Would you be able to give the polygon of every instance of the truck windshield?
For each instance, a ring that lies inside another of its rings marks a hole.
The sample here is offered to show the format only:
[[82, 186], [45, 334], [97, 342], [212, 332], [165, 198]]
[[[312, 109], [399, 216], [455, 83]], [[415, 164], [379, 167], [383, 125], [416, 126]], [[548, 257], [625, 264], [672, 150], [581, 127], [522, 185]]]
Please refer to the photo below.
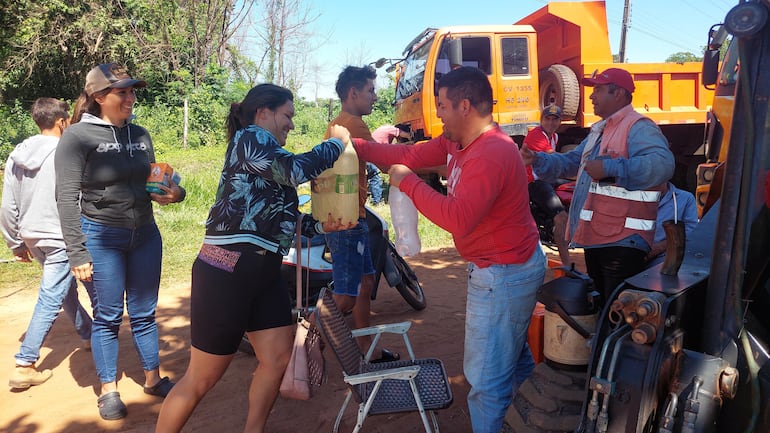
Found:
[[422, 90], [424, 81], [424, 74], [430, 49], [432, 45], [431, 41], [427, 41], [418, 48], [409, 54], [404, 61], [404, 67], [403, 72], [397, 84], [396, 88], [395, 99], [400, 100], [406, 98], [411, 95]]

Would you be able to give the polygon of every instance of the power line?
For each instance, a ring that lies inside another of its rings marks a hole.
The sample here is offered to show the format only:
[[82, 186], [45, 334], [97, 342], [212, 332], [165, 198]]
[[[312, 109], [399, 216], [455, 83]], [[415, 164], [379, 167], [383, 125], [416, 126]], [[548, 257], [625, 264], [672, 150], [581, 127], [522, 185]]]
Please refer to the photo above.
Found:
[[[717, 22], [721, 22], [724, 17], [721, 17], [716, 19], [711, 15], [706, 13], [703, 9], [705, 9], [701, 6], [703, 5], [699, 6], [694, 5], [687, 0], [681, 0], [682, 2], [691, 8], [705, 17], [711, 20], [715, 23]], [[712, 10], [714, 9], [710, 9], [708, 10]]]
[[[701, 32], [683, 31], [682, 26], [675, 23], [668, 24], [664, 19], [671, 18], [681, 23], [682, 16], [676, 15], [670, 15], [661, 17], [660, 15], [651, 16], [644, 8], [640, 9], [636, 9], [632, 9], [635, 25], [631, 26], [632, 33], [638, 32], [665, 43], [670, 46], [676, 47], [685, 51], [698, 53], [705, 43], [706, 28]], [[719, 20], [714, 20], [712, 14], [701, 13], [714, 23], [722, 22]], [[718, 13], [722, 9], [716, 6], [708, 9]], [[687, 2], [688, 10], [683, 13], [689, 13], [691, 9], [697, 9]]]
[[727, 0], [720, 0], [721, 6], [716, 6], [720, 9], [730, 10], [732, 8], [737, 5], [737, 2], [731, 2]]
[[673, 40], [669, 38], [663, 38], [651, 32], [635, 27], [631, 27], [630, 30], [632, 32], [637, 32], [642, 33], [652, 38], [665, 43], [669, 45], [677, 47], [685, 51], [692, 51], [694, 47], [689, 47], [682, 44], [678, 43]]

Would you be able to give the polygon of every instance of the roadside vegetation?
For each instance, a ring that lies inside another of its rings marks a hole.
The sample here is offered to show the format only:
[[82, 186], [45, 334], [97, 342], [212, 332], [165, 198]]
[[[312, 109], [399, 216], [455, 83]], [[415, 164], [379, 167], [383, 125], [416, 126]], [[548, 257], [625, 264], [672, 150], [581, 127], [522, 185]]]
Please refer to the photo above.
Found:
[[[140, 93], [135, 111], [137, 124], [144, 126], [151, 132], [156, 149], [156, 160], [171, 164], [182, 176], [182, 185], [187, 189], [187, 197], [184, 202], [163, 207], [155, 205], [155, 213], [164, 241], [163, 268], [161, 287], [189, 284], [191, 266], [203, 238], [205, 218], [214, 198], [223, 161], [225, 146], [224, 121], [230, 104], [212, 94], [199, 96], [195, 103], [189, 103], [190, 122], [187, 147], [182, 144], [183, 116], [181, 107], [159, 103], [147, 104]], [[290, 134], [286, 148], [296, 153], [305, 151], [321, 141], [330, 116], [335, 116], [339, 110], [339, 100], [326, 100], [323, 104], [304, 101], [298, 98], [295, 102], [297, 112], [295, 118], [296, 129]], [[0, 255], [0, 299], [18, 290], [37, 289], [41, 267], [35, 263], [13, 263], [11, 253], [3, 243]], [[35, 134], [37, 130], [25, 108], [18, 106], [0, 106], [0, 158], [3, 164], [13, 147], [28, 136]], [[392, 123], [393, 86], [379, 90], [380, 101], [371, 116], [364, 117], [372, 129], [384, 123]], [[452, 246], [450, 235], [420, 216], [419, 229], [423, 248]], [[386, 203], [373, 208], [390, 223], [390, 209]], [[232, 91], [232, 100], [241, 100], [248, 87], [241, 85], [240, 93]], [[387, 175], [383, 175], [387, 188]], [[391, 226], [391, 238], [395, 234]]]

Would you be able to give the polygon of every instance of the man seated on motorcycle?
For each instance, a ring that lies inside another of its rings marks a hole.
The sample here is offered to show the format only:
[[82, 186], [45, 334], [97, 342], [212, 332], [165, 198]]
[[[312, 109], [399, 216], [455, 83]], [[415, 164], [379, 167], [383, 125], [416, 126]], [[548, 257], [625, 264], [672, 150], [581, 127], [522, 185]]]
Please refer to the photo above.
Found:
[[[550, 183], [538, 179], [531, 166], [527, 166], [528, 186], [530, 200], [550, 218], [554, 221], [553, 239], [556, 244], [562, 264], [566, 267], [572, 267], [572, 261], [570, 257], [568, 243], [565, 232], [568, 219], [567, 211]], [[561, 124], [562, 110], [559, 106], [553, 104], [544, 108], [541, 114], [540, 126], [534, 128], [528, 133], [523, 142], [531, 151], [550, 153], [555, 152], [558, 141], [558, 135], [556, 131]]]

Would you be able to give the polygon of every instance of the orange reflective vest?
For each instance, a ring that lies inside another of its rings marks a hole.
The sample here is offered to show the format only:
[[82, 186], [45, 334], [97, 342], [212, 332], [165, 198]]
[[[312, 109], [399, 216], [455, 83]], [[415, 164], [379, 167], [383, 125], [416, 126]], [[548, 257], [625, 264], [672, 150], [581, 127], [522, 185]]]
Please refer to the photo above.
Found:
[[[647, 190], [631, 191], [616, 185], [608, 185], [593, 181], [590, 186], [586, 199], [580, 212], [578, 224], [572, 240], [577, 244], [588, 246], [615, 243], [635, 234], [640, 235], [651, 247], [653, 243], [658, 205], [663, 185], [659, 185]], [[602, 133], [599, 154], [613, 158], [628, 158], [628, 134], [633, 124], [644, 118], [629, 105], [614, 115], [609, 117]]]

